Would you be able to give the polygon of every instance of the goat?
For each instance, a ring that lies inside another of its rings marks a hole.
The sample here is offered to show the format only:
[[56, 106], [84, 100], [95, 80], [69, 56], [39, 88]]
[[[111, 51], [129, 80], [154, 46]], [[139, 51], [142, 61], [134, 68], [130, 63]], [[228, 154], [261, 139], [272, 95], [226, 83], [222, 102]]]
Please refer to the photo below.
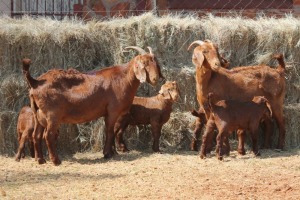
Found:
[[[277, 68], [275, 69], [265, 65], [243, 67], [239, 67], [229, 70], [221, 67], [221, 60], [217, 46], [208, 40], [202, 41], [198, 40], [191, 43], [188, 50], [194, 45], [199, 44], [194, 50], [192, 59], [193, 63], [196, 67], [196, 89], [198, 104], [205, 110], [206, 119], [209, 119], [210, 112], [207, 99], [208, 93], [212, 92], [217, 95], [222, 99], [229, 100], [233, 99], [241, 101], [250, 101], [255, 96], [265, 96], [268, 100], [273, 111], [273, 116], [275, 119], [279, 128], [279, 135], [277, 148], [282, 149], [284, 145], [285, 137], [285, 120], [283, 112], [283, 107], [285, 92], [285, 65], [282, 54], [278, 54], [273, 57], [278, 60], [279, 64]], [[265, 148], [269, 148], [271, 125], [271, 120], [265, 120], [266, 132]], [[202, 138], [211, 140], [213, 136], [204, 134]], [[239, 142], [243, 141], [244, 134], [240, 132], [238, 135], [240, 136]], [[244, 149], [239, 149], [244, 145], [239, 144], [238, 151], [243, 154]]]
[[128, 114], [121, 116], [116, 123], [115, 128], [115, 132], [118, 149], [124, 152], [128, 150], [124, 142], [123, 137], [123, 133], [126, 129], [128, 125], [144, 125], [151, 124], [152, 133], [153, 137], [153, 144], [152, 148], [154, 152], [160, 152], [159, 145], [159, 139], [161, 135], [161, 129], [164, 124], [169, 120], [172, 109], [173, 102], [176, 102], [180, 94], [178, 86], [176, 82], [167, 81], [161, 88], [158, 95], [151, 97], [134, 97], [133, 103]]
[[[194, 110], [191, 111], [191, 114], [196, 117], [197, 117], [195, 121], [195, 128], [193, 132], [193, 136], [191, 140], [190, 149], [193, 151], [198, 151], [199, 147], [199, 142], [200, 144], [199, 137], [200, 139], [200, 134], [203, 128], [206, 123], [207, 122], [205, 113], [203, 108], [201, 106], [198, 111]], [[224, 68], [228, 69], [230, 64], [228, 60], [224, 58], [225, 57], [221, 55], [220, 58], [221, 66]], [[210, 144], [210, 146], [206, 149], [212, 149], [212, 144]], [[225, 142], [229, 145], [229, 141], [228, 140]], [[229, 148], [228, 150], [230, 151], [230, 146], [228, 146]]]
[[[235, 100], [224, 100], [216, 101], [216, 97], [213, 93], [209, 93], [208, 97], [209, 107], [211, 112], [210, 117], [207, 122], [206, 126], [205, 135], [213, 131], [216, 126], [218, 130], [217, 141], [217, 155], [219, 160], [222, 160], [224, 152], [222, 143], [223, 145], [224, 138], [228, 136], [232, 131], [238, 130], [249, 130], [251, 134], [252, 140], [252, 147], [254, 155], [260, 155], [257, 142], [258, 138], [258, 131], [259, 125], [262, 120], [269, 119], [271, 118], [272, 114], [271, 106], [266, 98], [262, 96], [255, 96], [252, 101], [245, 101], [243, 102]], [[203, 140], [202, 143], [200, 157], [204, 159], [206, 152], [206, 140]]]
[[35, 126], [33, 136], [35, 151], [35, 157], [39, 164], [46, 163], [41, 151], [40, 144], [41, 137], [38, 130], [44, 127], [45, 129], [44, 135], [49, 153], [49, 157], [55, 166], [61, 163], [56, 151], [56, 143], [59, 126], [63, 123], [81, 123], [93, 120], [103, 116], [105, 117], [106, 135], [106, 139], [103, 151], [104, 158], [111, 158], [114, 153], [113, 149], [114, 137], [114, 126], [119, 116], [126, 114], [129, 110], [140, 83], [147, 82], [155, 86], [162, 75], [156, 58], [149, 47], [149, 53], [139, 47], [131, 47], [125, 49], [133, 49], [139, 51], [140, 55], [138, 55], [132, 59], [125, 65], [112, 66], [92, 73], [81, 73], [74, 69], [64, 70], [54, 69], [47, 72], [35, 79], [29, 74], [30, 59], [23, 59], [23, 72], [30, 89], [29, 93], [31, 105], [35, 117]]
[[[195, 128], [193, 134], [194, 137], [192, 139], [191, 146], [191, 150], [193, 151], [197, 151], [198, 149], [199, 142], [197, 138], [199, 138], [200, 133], [205, 123], [206, 125], [207, 121], [204, 110], [201, 106], [200, 109], [198, 111], [194, 110], [191, 111], [191, 114], [196, 117], [197, 117], [195, 121], [196, 121]], [[225, 148], [224, 152], [225, 152], [226, 156], [230, 154], [230, 146], [228, 138], [226, 137], [223, 144]], [[206, 151], [208, 154], [212, 148], [212, 144], [211, 142], [206, 144]], [[211, 136], [213, 135], [211, 134], [210, 134]]]
[[31, 157], [35, 158], [34, 157], [34, 148], [33, 143], [32, 134], [34, 130], [34, 115], [30, 107], [28, 106], [24, 106], [19, 113], [17, 124], [17, 132], [19, 145], [16, 156], [15, 160], [18, 161], [20, 161], [21, 157], [24, 158], [25, 156], [25, 144], [27, 140], [30, 151]]

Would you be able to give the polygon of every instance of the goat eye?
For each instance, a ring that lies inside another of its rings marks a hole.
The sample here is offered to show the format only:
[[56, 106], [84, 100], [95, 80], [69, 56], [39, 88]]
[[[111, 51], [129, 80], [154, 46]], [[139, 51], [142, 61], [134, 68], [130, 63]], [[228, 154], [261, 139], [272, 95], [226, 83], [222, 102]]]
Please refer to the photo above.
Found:
[[208, 53], [209, 51], [208, 50], [204, 50], [203, 53]]

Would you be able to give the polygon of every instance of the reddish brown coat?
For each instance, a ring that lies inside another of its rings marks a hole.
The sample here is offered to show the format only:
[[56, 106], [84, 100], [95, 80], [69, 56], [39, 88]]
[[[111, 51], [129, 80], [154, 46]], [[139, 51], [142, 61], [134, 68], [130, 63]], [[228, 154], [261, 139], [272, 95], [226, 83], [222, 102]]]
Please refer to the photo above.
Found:
[[59, 165], [61, 162], [58, 157], [56, 150], [56, 140], [58, 133], [59, 126], [63, 123], [81, 123], [93, 120], [103, 116], [105, 117], [106, 131], [106, 139], [103, 151], [105, 158], [109, 158], [113, 155], [114, 127], [116, 121], [118, 117], [127, 113], [129, 109], [140, 82], [148, 82], [155, 85], [160, 77], [162, 77], [158, 64], [155, 57], [152, 52], [148, 53], [137, 47], [130, 47], [128, 48], [139, 50], [142, 54], [135, 57], [128, 63], [124, 65], [110, 67], [91, 73], [81, 73], [75, 70], [57, 70], [59, 69], [50, 70], [36, 79], [32, 78], [29, 72], [30, 59], [23, 59], [23, 71], [30, 88], [30, 92], [31, 106], [36, 116], [34, 136], [35, 154], [36, 158], [40, 164], [45, 163], [40, 147], [40, 141], [41, 137], [38, 136], [39, 130], [42, 126], [46, 128], [44, 135], [48, 149], [50, 158], [55, 165]]
[[167, 81], [161, 88], [158, 95], [151, 97], [135, 97], [132, 105], [130, 109], [129, 113], [119, 118], [115, 126], [115, 132], [118, 146], [120, 151], [128, 151], [123, 139], [122, 135], [128, 125], [146, 125], [151, 124], [151, 126], [153, 137], [153, 144], [152, 148], [154, 152], [159, 152], [159, 139], [161, 135], [161, 129], [164, 124], [169, 120], [172, 110], [172, 106], [174, 102], [178, 99], [180, 93], [176, 82]]

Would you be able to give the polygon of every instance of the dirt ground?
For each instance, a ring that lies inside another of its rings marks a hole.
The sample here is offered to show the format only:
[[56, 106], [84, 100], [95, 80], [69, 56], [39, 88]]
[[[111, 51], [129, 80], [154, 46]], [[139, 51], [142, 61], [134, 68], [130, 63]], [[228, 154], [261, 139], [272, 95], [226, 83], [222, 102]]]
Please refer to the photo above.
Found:
[[39, 165], [31, 158], [26, 157], [18, 163], [11, 157], [0, 156], [0, 199], [300, 199], [300, 148], [288, 151], [262, 150], [262, 157], [255, 157], [249, 152], [244, 156], [239, 156], [236, 151], [232, 151], [230, 157], [225, 157], [224, 161], [218, 161], [213, 154], [202, 161], [196, 152], [186, 151], [169, 151], [162, 154], [153, 154], [149, 152], [143, 152], [133, 151], [116, 155], [112, 160], [104, 160], [102, 153], [78, 153], [72, 156], [61, 157], [63, 162], [59, 167], [53, 166], [49, 161], [43, 165]]

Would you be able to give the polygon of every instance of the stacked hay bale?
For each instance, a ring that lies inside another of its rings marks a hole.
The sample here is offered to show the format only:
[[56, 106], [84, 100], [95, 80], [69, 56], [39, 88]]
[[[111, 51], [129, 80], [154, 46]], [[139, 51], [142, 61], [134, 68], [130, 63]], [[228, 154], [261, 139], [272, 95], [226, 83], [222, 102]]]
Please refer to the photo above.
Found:
[[[80, 71], [86, 71], [98, 69], [115, 64], [127, 62], [134, 56], [134, 52], [123, 52], [124, 47], [134, 45], [144, 47], [151, 46], [160, 63], [163, 73], [168, 80], [177, 80], [183, 96], [174, 107], [174, 112], [170, 120], [163, 128], [162, 145], [167, 147], [171, 146], [178, 149], [188, 149], [191, 132], [190, 124], [195, 120], [187, 113], [193, 108], [197, 107], [195, 92], [194, 67], [191, 61], [191, 52], [187, 52], [187, 47], [192, 41], [200, 39], [210, 39], [216, 42], [219, 46], [221, 53], [231, 62], [230, 67], [245, 65], [256, 64], [263, 61], [269, 63], [270, 59], [262, 59], [263, 56], [278, 52], [284, 52], [287, 63], [287, 91], [285, 107], [287, 130], [286, 147], [291, 148], [300, 145], [298, 128], [300, 93], [300, 69], [299, 65], [300, 41], [300, 20], [289, 16], [279, 19], [268, 18], [246, 19], [239, 17], [219, 17], [209, 16], [200, 19], [194, 16], [164, 16], [160, 18], [148, 13], [143, 15], [126, 19], [116, 19], [102, 22], [92, 21], [85, 23], [79, 20], [68, 20], [58, 21], [47, 18], [34, 19], [26, 17], [20, 20], [4, 17], [0, 18], [0, 97], [2, 101], [0, 108], [0, 153], [13, 155], [17, 145], [16, 132], [16, 123], [17, 115], [22, 106], [28, 104], [28, 89], [23, 77], [21, 69], [21, 59], [25, 57], [32, 59], [31, 74], [36, 77], [52, 68], [59, 68], [66, 69], [72, 67]], [[103, 138], [104, 126], [103, 119], [83, 124], [62, 126], [60, 131], [59, 146], [62, 152], [74, 152], [80, 150], [101, 150], [105, 138]], [[130, 148], [139, 149], [150, 148], [151, 138], [149, 127], [141, 127], [137, 128], [129, 128], [127, 134]], [[137, 95], [142, 96], [154, 96], [159, 91], [160, 85], [154, 88], [142, 83]], [[276, 65], [274, 61], [270, 63]]]

